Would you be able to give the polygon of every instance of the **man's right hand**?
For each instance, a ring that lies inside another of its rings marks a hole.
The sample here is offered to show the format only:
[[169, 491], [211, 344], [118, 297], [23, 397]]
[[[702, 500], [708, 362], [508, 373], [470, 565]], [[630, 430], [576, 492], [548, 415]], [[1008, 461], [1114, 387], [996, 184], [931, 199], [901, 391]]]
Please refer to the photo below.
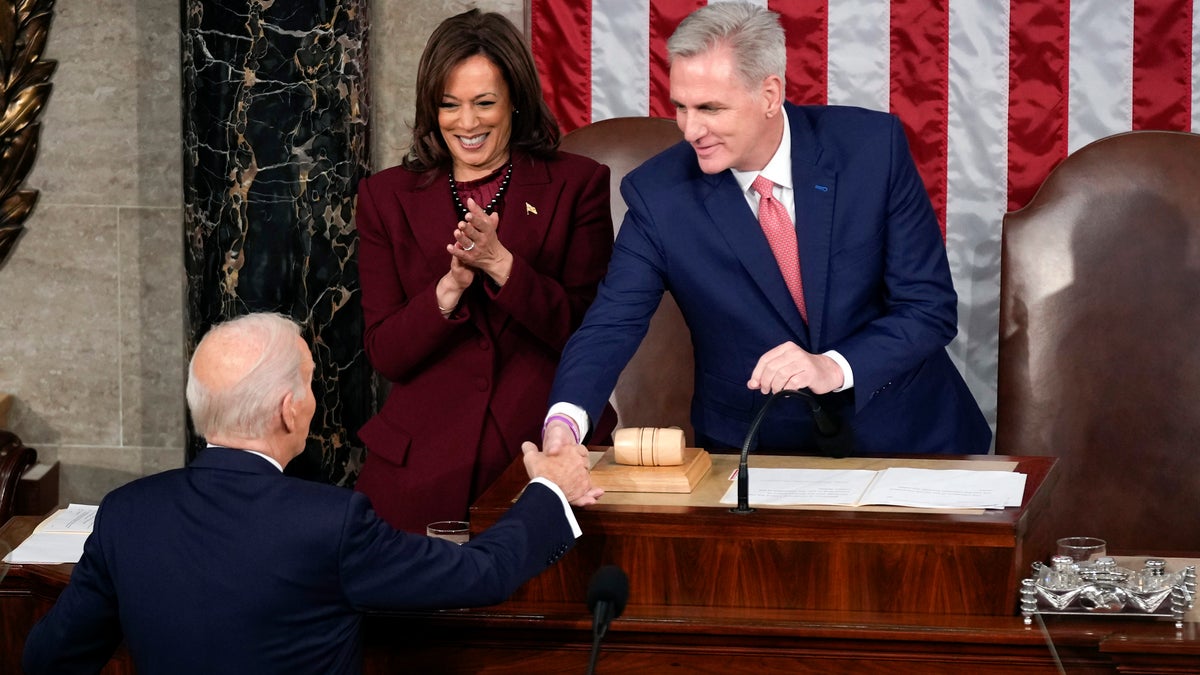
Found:
[[557, 419], [551, 419], [544, 430], [543, 439], [543, 449], [546, 454], [555, 455], [570, 451], [585, 458], [589, 455], [586, 446], [577, 442], [574, 432], [566, 423]]
[[[592, 486], [590, 481], [589, 466], [585, 449], [585, 455], [570, 451], [561, 451], [556, 453], [542, 452], [531, 442], [522, 443], [523, 458], [527, 472], [530, 478], [542, 477], [556, 484], [563, 492], [569, 502], [576, 506], [584, 506], [596, 503], [603, 494], [603, 490]], [[572, 444], [574, 439], [568, 431]]]
[[766, 394], [776, 393], [780, 391], [807, 388], [815, 394], [824, 394], [843, 386], [845, 376], [837, 362], [825, 355], [811, 354], [792, 342], [788, 341], [766, 352], [758, 361], [747, 384], [748, 388]]

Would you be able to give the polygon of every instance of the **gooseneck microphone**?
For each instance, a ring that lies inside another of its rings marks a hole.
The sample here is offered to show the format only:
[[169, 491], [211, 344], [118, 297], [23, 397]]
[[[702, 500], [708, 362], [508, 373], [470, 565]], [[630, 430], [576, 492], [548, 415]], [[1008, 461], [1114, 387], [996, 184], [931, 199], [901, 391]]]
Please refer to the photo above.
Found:
[[821, 407], [815, 395], [806, 388], [793, 390], [784, 390], [770, 394], [766, 399], [750, 425], [742, 447], [738, 471], [738, 505], [731, 512], [741, 514], [746, 514], [756, 511], [748, 505], [749, 488], [748, 457], [751, 447], [756, 443], [759, 428], [773, 402], [778, 398], [786, 398], [797, 396], [804, 398], [808, 404], [817, 430], [817, 443], [825, 455], [836, 458], [844, 458], [852, 449], [852, 441], [847, 429], [843, 428], [830, 414]]
[[594, 674], [601, 640], [606, 633], [610, 622], [620, 616], [624, 609], [629, 595], [628, 579], [624, 571], [617, 565], [607, 565], [598, 569], [591, 579], [587, 591], [587, 607], [593, 615], [593, 644], [587, 674]]

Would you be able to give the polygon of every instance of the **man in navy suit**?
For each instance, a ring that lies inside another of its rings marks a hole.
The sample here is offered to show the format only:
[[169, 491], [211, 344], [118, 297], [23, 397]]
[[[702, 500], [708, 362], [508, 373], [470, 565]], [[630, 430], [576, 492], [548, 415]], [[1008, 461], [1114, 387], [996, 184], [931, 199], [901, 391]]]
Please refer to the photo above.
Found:
[[[822, 407], [848, 427], [859, 453], [987, 453], [991, 430], [944, 348], [956, 335], [956, 296], [937, 219], [913, 162], [899, 121], [893, 115], [849, 107], [791, 105], [783, 100], [786, 57], [784, 34], [775, 13], [742, 2], [707, 4], [683, 21], [668, 42], [671, 96], [685, 141], [647, 161], [623, 180], [621, 191], [628, 208], [604, 282], [582, 325], [565, 348], [552, 390], [542, 445], [549, 452], [581, 442], [611, 392], [619, 374], [639, 344], [664, 290], [671, 290], [690, 329], [695, 353], [695, 388], [691, 411], [697, 446], [739, 447], [767, 394], [803, 387], [820, 396]], [[761, 449], [805, 452], [818, 449], [813, 420], [803, 401], [788, 398], [773, 405], [759, 432]], [[769, 240], [759, 216], [783, 225], [782, 249]]]
[[592, 504], [599, 492], [590, 488], [585, 462], [575, 453], [546, 456], [527, 443], [524, 463], [533, 480], [501, 522], [463, 545], [396, 531], [376, 516], [364, 494], [284, 476], [281, 469], [302, 451], [316, 404], [310, 386], [314, 363], [295, 323], [277, 314], [250, 314], [212, 328], [197, 347], [189, 371], [187, 398], [195, 427], [210, 444], [188, 467], [140, 479], [113, 491], [102, 501], [82, 558], [56, 605], [34, 628], [26, 642], [23, 663], [26, 673], [98, 673], [124, 638], [139, 673], [352, 673], [361, 671], [360, 621], [363, 610], [473, 606], [497, 603], [564, 554], [581, 534], [567, 503]]

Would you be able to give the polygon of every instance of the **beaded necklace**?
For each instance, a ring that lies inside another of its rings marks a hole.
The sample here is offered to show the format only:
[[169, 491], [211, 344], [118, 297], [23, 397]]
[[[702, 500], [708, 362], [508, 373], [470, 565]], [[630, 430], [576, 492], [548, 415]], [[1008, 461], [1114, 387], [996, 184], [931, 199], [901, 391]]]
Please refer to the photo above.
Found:
[[[510, 161], [507, 165], [505, 173], [495, 195], [484, 208], [486, 214], [492, 214], [506, 191], [510, 181], [512, 172], [512, 162]], [[457, 183], [453, 176], [453, 170], [449, 175], [449, 184], [452, 198], [459, 214], [461, 220], [465, 220], [468, 210], [459, 195]]]

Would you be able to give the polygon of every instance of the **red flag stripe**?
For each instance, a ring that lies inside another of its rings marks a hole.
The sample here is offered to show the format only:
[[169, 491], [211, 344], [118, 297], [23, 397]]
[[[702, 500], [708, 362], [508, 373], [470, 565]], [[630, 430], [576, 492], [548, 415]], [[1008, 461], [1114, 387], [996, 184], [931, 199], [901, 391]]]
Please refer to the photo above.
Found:
[[544, 97], [565, 132], [590, 123], [592, 106], [591, 77], [592, 58], [591, 3], [562, 2], [558, 0], [530, 0], [530, 36], [535, 62], [540, 73]]
[[649, 42], [650, 86], [649, 115], [653, 117], [662, 117], [675, 118], [675, 112], [670, 100], [668, 59], [666, 45], [667, 41], [678, 25], [686, 16], [707, 3], [703, 0], [656, 0], [650, 3], [650, 38]]
[[1067, 156], [1067, 123], [1069, 32], [1069, 0], [1013, 0], [1010, 10], [1008, 169], [1008, 210], [1014, 210], [1027, 203], [1053, 167]]
[[947, 177], [948, 77], [949, 10], [947, 0], [894, 0], [891, 4], [890, 109], [904, 124], [914, 159], [927, 188], [944, 235], [945, 229]]
[[786, 100], [800, 104], [825, 104], [827, 100], [828, 62], [828, 0], [770, 0], [769, 9], [778, 13], [787, 38], [787, 77]]
[[1191, 127], [1192, 41], [1193, 4], [1191, 0], [1157, 0], [1137, 2], [1134, 9], [1133, 95], [1132, 128], [1189, 131]]

